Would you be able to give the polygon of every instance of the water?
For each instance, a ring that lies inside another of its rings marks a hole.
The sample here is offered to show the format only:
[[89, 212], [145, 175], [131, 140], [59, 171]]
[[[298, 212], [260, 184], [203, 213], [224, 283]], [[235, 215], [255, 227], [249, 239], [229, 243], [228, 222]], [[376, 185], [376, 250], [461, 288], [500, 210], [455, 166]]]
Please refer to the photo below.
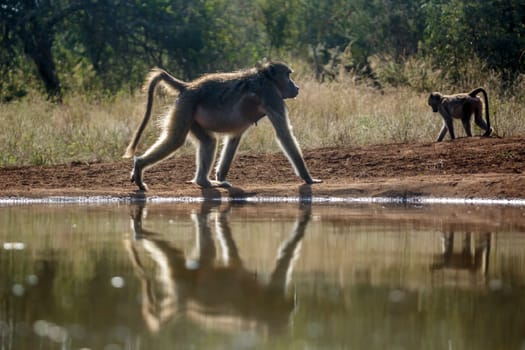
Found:
[[391, 205], [380, 203], [312, 204], [222, 204], [195, 203], [7, 205], [0, 208], [0, 349], [416, 349], [525, 349], [525, 206], [458, 205]]

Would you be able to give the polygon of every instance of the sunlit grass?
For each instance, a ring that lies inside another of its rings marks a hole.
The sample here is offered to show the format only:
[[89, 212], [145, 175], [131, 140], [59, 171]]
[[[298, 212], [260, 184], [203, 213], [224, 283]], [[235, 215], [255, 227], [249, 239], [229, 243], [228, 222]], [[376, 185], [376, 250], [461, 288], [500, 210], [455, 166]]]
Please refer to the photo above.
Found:
[[[53, 104], [37, 93], [29, 98], [9, 104], [0, 105], [0, 121], [4, 127], [0, 134], [0, 165], [29, 164], [37, 165], [59, 163], [74, 161], [106, 161], [118, 159], [122, 156], [124, 149], [141, 117], [143, 112], [143, 98], [140, 94], [134, 95], [118, 95], [112, 100], [91, 100], [81, 95], [69, 96], [62, 105]], [[150, 138], [151, 133], [147, 133], [145, 139]]]
[[[296, 80], [301, 89], [298, 97], [294, 100], [288, 100], [289, 114], [294, 133], [304, 150], [327, 146], [360, 145], [399, 142], [429, 142], [435, 139], [441, 126], [440, 116], [432, 113], [426, 103], [428, 92], [421, 88], [427, 78], [435, 81], [436, 77], [421, 73], [426, 70], [414, 63], [411, 69], [405, 67], [403, 73], [409, 81], [400, 87], [385, 87], [380, 90], [355, 80], [351, 74], [341, 75], [336, 81], [319, 83], [308, 74], [298, 71]], [[76, 161], [109, 161], [119, 159], [143, 115], [145, 100], [144, 93], [138, 92], [134, 94], [120, 94], [110, 99], [96, 99], [75, 93], [67, 97], [62, 105], [52, 104], [36, 93], [20, 101], [7, 104], [0, 104], [0, 121], [2, 128], [0, 135], [0, 165], [39, 164], [49, 164]], [[525, 134], [525, 112], [523, 108], [525, 97], [519, 94], [511, 94], [500, 88], [496, 77], [469, 76], [465, 84], [472, 86], [486, 86], [489, 92], [492, 121], [498, 135], [504, 137]], [[273, 152], [279, 150], [270, 123], [264, 119], [247, 134], [241, 146], [241, 152]], [[148, 127], [140, 151], [151, 144], [158, 133], [158, 123], [152, 122]], [[173, 97], [161, 97], [156, 100], [155, 114], [162, 116]], [[448, 93], [462, 91], [461, 87], [455, 88], [440, 83], [438, 89]], [[193, 152], [192, 146], [187, 145], [178, 154]], [[458, 136], [463, 135], [459, 121], [456, 128]]]
[[[362, 83], [355, 83], [350, 75], [335, 81], [321, 84], [308, 77], [301, 77], [297, 82], [301, 88], [299, 96], [294, 100], [288, 100], [289, 114], [293, 130], [302, 147], [311, 149], [328, 146], [361, 145], [401, 142], [431, 142], [435, 140], [442, 125], [440, 116], [432, 112], [427, 102], [429, 92], [421, 92], [411, 87], [389, 87], [379, 90]], [[502, 136], [524, 135], [525, 131], [525, 112], [521, 106], [525, 102], [522, 96], [507, 96], [491, 92], [499, 89], [488, 84], [491, 120], [497, 135]], [[241, 150], [260, 152], [278, 150], [278, 144], [273, 140], [274, 135], [269, 122], [264, 120], [251, 130], [245, 138]], [[465, 136], [461, 124], [458, 120], [455, 125], [457, 136]], [[443, 87], [445, 93], [463, 92], [461, 88]], [[478, 134], [483, 133], [475, 125], [473, 131]], [[471, 86], [488, 86], [478, 82]]]

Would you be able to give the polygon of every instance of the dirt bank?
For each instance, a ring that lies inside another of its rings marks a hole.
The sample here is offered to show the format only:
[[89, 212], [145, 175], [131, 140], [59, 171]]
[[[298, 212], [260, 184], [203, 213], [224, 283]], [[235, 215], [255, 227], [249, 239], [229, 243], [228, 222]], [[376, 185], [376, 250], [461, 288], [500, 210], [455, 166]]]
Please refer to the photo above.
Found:
[[[469, 198], [525, 198], [525, 138], [481, 138], [475, 137], [437, 143], [406, 143], [364, 146], [335, 147], [303, 151], [313, 177], [325, 180], [320, 184], [306, 186], [293, 172], [288, 161], [282, 153], [254, 155], [240, 153], [231, 169], [228, 178], [234, 187], [229, 189], [213, 189], [203, 190], [186, 182], [193, 177], [195, 162], [193, 157], [175, 157], [148, 170], [145, 175], [145, 181], [151, 189], [145, 196], [204, 196], [210, 198], [222, 197], [305, 196], [359, 197], [382, 196], [423, 196]], [[84, 196], [99, 195], [109, 195], [122, 197], [143, 196], [129, 180], [131, 161], [119, 161], [112, 163], [88, 163], [76, 162], [69, 164], [50, 166], [8, 167], [0, 168], [0, 197], [40, 197], [62, 195]]]

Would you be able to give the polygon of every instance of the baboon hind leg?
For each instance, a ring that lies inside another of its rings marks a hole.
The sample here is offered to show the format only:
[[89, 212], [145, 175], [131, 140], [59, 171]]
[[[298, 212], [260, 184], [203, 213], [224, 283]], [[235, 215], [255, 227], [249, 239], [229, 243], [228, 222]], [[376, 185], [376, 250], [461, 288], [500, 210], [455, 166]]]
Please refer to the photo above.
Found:
[[228, 185], [226, 178], [237, 150], [242, 136], [236, 136], [234, 137], [227, 137], [225, 140], [219, 161], [216, 171], [216, 180]]
[[167, 122], [161, 135], [157, 141], [139, 157], [135, 157], [133, 169], [131, 175], [131, 181], [136, 183], [141, 190], [147, 190], [146, 184], [142, 181], [143, 173], [145, 169], [168, 157], [184, 144], [192, 121], [192, 113], [182, 106], [177, 106], [177, 110], [172, 110], [167, 117]]
[[492, 128], [489, 128], [487, 124], [483, 118], [481, 112], [476, 112], [475, 115], [475, 122], [484, 132], [483, 136], [490, 136], [492, 132]]
[[192, 181], [202, 187], [207, 188], [220, 185], [218, 183], [209, 179], [210, 170], [215, 158], [217, 143], [216, 137], [207, 132], [201, 127], [197, 123], [193, 123], [190, 128], [191, 134], [195, 137], [197, 141], [196, 164], [197, 167], [195, 176]]

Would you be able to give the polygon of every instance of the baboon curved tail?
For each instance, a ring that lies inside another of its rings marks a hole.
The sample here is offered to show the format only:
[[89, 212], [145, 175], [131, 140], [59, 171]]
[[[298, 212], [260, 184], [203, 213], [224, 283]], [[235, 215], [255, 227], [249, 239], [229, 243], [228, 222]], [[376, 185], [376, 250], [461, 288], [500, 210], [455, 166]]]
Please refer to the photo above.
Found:
[[484, 96], [486, 121], [487, 125], [487, 129], [483, 135], [483, 136], [487, 137], [488, 136], [492, 133], [492, 129], [490, 123], [489, 110], [488, 95], [485, 89], [480, 87], [471, 91], [468, 95], [472, 97], [476, 97], [480, 92], [482, 92]]
[[180, 93], [187, 88], [187, 83], [177, 79], [167, 72], [159, 68], [155, 68], [148, 74], [144, 88], [145, 90], [147, 86], [148, 93], [147, 104], [145, 114], [141, 123], [137, 129], [122, 158], [131, 158], [134, 154], [143, 132], [151, 116], [151, 112], [153, 104], [153, 100], [155, 89], [159, 82], [163, 82], [166, 87], [176, 90]]

